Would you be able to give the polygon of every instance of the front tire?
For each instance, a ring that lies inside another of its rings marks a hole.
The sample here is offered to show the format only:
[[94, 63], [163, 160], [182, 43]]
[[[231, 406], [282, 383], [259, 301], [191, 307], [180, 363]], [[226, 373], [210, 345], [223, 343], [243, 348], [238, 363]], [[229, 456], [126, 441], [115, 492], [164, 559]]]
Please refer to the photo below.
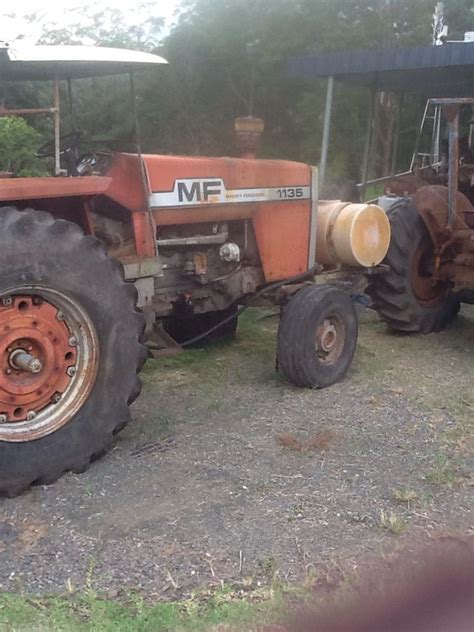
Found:
[[389, 269], [387, 273], [369, 278], [369, 284], [367, 292], [372, 299], [374, 308], [393, 331], [426, 334], [446, 328], [456, 316], [460, 307], [459, 299], [450, 293], [447, 284], [438, 283], [434, 286], [431, 282], [431, 273], [434, 261], [433, 245], [429, 234], [412, 201], [407, 198], [394, 204], [388, 211], [391, 228], [391, 240], [389, 250], [383, 263], [388, 265]]
[[356, 311], [349, 296], [341, 290], [329, 285], [315, 285], [300, 290], [283, 308], [278, 331], [277, 350], [278, 365], [290, 382], [301, 387], [324, 388], [340, 381], [350, 367], [355, 351], [358, 334], [358, 323]]
[[110, 446], [113, 437], [130, 419], [129, 406], [139, 393], [140, 385], [137, 375], [146, 357], [146, 349], [141, 340], [144, 324], [143, 316], [135, 309], [136, 293], [134, 286], [124, 282], [120, 266], [107, 256], [100, 242], [91, 236], [85, 236], [77, 225], [63, 220], [56, 220], [47, 213], [30, 210], [20, 212], [13, 208], [0, 208], [0, 495], [15, 496], [32, 484], [50, 484], [67, 471], [81, 472]]

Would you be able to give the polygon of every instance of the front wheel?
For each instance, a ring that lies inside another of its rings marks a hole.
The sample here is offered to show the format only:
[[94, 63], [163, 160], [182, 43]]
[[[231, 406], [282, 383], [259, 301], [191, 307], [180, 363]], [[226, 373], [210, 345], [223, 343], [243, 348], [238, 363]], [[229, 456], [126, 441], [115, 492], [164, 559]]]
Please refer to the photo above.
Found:
[[302, 387], [323, 388], [338, 382], [344, 376], [351, 364], [356, 346], [358, 334], [358, 323], [356, 311], [349, 296], [340, 290], [329, 285], [316, 285], [300, 290], [283, 309], [278, 332], [277, 351], [278, 365], [290, 382]]
[[85, 234], [73, 223], [53, 219], [49, 214], [32, 210], [21, 212], [13, 208], [0, 208], [0, 495], [15, 496], [33, 483], [46, 484], [53, 482], [65, 471], [81, 472], [110, 445], [113, 437], [130, 419], [129, 405], [139, 393], [140, 385], [137, 375], [146, 357], [146, 349], [141, 341], [145, 321], [135, 307], [136, 292], [133, 286], [124, 282], [119, 265], [107, 256], [99, 241]]

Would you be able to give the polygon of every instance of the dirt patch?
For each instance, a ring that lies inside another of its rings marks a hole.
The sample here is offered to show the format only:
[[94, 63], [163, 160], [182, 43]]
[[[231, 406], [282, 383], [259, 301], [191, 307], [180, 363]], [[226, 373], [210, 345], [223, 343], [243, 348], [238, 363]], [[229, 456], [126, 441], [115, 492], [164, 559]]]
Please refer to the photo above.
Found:
[[[41, 593], [94, 585], [99, 590], [140, 589], [150, 595], [182, 595], [199, 586], [239, 581], [249, 587], [276, 580], [305, 580], [320, 575], [323, 568], [341, 569], [359, 564], [358, 560], [402, 547], [420, 538], [468, 533], [472, 500], [469, 459], [473, 412], [472, 363], [474, 344], [474, 310], [466, 307], [450, 331], [418, 338], [390, 335], [372, 312], [361, 312], [361, 335], [354, 363], [345, 381], [321, 392], [292, 388], [274, 370], [275, 318], [260, 319], [261, 310], [243, 316], [235, 343], [205, 351], [193, 350], [175, 358], [148, 363], [144, 373], [145, 391], [134, 407], [135, 421], [121, 435], [113, 451], [82, 476], [66, 475], [53, 487], [34, 489], [19, 499], [0, 501], [0, 589]], [[38, 525], [19, 548], [19, 532], [24, 524]]]

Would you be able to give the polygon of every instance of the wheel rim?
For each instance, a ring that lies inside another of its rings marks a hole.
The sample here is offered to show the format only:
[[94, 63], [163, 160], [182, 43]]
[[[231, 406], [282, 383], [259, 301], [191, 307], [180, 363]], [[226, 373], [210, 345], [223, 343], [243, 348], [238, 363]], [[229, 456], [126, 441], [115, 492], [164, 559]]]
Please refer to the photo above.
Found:
[[0, 296], [0, 441], [23, 442], [41, 438], [57, 430], [69, 422], [85, 402], [95, 382], [98, 366], [98, 343], [95, 330], [88, 316], [75, 300], [59, 291], [38, 286], [13, 288]]
[[337, 314], [333, 314], [326, 317], [322, 323], [318, 327], [316, 332], [315, 343], [316, 353], [320, 362], [327, 364], [332, 364], [337, 361], [341, 354], [344, 346], [345, 338], [345, 328], [343, 320]]
[[411, 271], [411, 282], [413, 291], [417, 299], [422, 303], [429, 305], [438, 304], [444, 300], [446, 293], [446, 289], [444, 285], [440, 283], [433, 284], [432, 277], [432, 273], [434, 262], [434, 253], [430, 240], [423, 239], [416, 249], [412, 260]]

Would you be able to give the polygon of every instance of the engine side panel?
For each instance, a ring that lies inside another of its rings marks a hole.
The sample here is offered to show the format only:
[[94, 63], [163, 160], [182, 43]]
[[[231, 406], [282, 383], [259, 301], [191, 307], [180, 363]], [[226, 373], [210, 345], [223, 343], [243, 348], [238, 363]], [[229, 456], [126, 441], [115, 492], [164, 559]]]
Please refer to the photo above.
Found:
[[308, 165], [286, 161], [168, 156], [144, 156], [151, 194], [150, 201], [157, 226], [175, 225], [248, 219], [252, 219], [262, 265], [266, 282], [292, 277], [308, 269], [308, 257], [312, 193], [311, 188], [311, 169]]

